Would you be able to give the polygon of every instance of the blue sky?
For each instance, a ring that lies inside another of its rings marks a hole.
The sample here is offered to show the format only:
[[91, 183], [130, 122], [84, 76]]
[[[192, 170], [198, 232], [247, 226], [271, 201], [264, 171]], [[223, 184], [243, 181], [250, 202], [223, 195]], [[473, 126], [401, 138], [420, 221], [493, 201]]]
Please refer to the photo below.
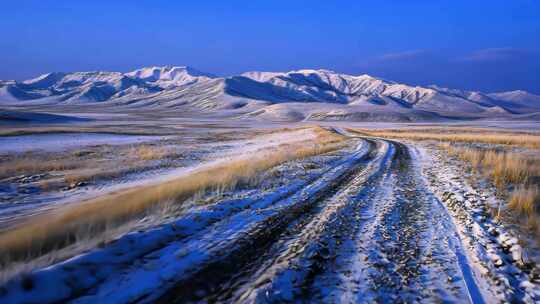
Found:
[[47, 1], [19, 1], [3, 1], [0, 11], [0, 79], [25, 79], [50, 71], [110, 70], [127, 71], [144, 66], [159, 65], [187, 65], [219, 75], [229, 75], [251, 70], [280, 71], [303, 68], [324, 68], [351, 74], [369, 74], [401, 82], [420, 85], [435, 84], [455, 88], [476, 89], [488, 92], [519, 89], [540, 93], [540, 1], [533, 0], [449, 1], [256, 1]]

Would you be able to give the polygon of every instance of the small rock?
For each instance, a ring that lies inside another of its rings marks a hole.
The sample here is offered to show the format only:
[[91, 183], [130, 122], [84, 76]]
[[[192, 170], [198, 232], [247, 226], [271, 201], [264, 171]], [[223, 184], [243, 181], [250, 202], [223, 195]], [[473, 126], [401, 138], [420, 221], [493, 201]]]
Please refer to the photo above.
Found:
[[499, 233], [495, 227], [491, 227], [488, 229], [488, 233], [493, 236], [498, 236], [499, 234]]
[[519, 286], [524, 289], [535, 289], [536, 287], [533, 283], [527, 280], [523, 280], [525, 281], [520, 282]]
[[501, 266], [504, 264], [503, 260], [498, 255], [494, 254], [489, 254], [489, 256], [491, 260], [496, 267], [500, 267]]
[[522, 257], [523, 255], [523, 250], [521, 246], [519, 244], [515, 244], [510, 248], [511, 256], [512, 254], [512, 259], [518, 263], [518, 265], [524, 265]]

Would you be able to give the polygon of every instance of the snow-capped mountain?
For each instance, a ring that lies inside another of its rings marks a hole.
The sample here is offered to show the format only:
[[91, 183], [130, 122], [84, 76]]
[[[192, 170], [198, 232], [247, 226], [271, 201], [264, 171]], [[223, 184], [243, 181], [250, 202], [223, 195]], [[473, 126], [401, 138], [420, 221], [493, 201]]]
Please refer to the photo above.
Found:
[[129, 97], [138, 98], [142, 96], [150, 96], [154, 93], [165, 90], [208, 80], [215, 77], [198, 71], [189, 67], [178, 67], [166, 66], [164, 67], [156, 67], [144, 68], [127, 73], [94, 71], [96, 72], [52, 73], [45, 74], [36, 78], [20, 82], [0, 82], [0, 102], [2, 98], [10, 100], [16, 99], [21, 100], [38, 99], [48, 97], [57, 97], [55, 101], [84, 102], [99, 102]]
[[[318, 99], [318, 94], [324, 94], [335, 97], [336, 101], [349, 102], [359, 96], [373, 96], [382, 95], [392, 97], [399, 98], [411, 103], [415, 103], [434, 95], [435, 91], [431, 89], [418, 87], [412, 87], [384, 80], [366, 75], [354, 76], [336, 73], [332, 71], [324, 70], [300, 70], [284, 73], [247, 72], [241, 75], [263, 83], [270, 83], [275, 87], [280, 87], [289, 89], [298, 93], [304, 93], [314, 99]], [[322, 101], [329, 97], [321, 95]]]
[[488, 94], [431, 86], [427, 87], [411, 86], [367, 75], [352, 76], [327, 70], [301, 70], [285, 72], [248, 72], [237, 76], [219, 77], [188, 67], [165, 66], [143, 68], [127, 73], [103, 72], [50, 73], [25, 81], [0, 81], [0, 104], [23, 105], [34, 100], [43, 104], [82, 104], [90, 102], [99, 102], [113, 106], [130, 106], [160, 108], [188, 108], [210, 111], [227, 110], [251, 117], [278, 117], [298, 119], [390, 119], [406, 120], [411, 119], [473, 118], [506, 116], [510, 117], [540, 112], [540, 96], [521, 91]]
[[110, 100], [116, 97], [118, 93], [129, 89], [136, 88], [142, 93], [149, 93], [157, 90], [157, 88], [145, 82], [138, 79], [129, 77], [121, 73], [115, 72], [77, 72], [75, 73], [51, 73], [42, 75], [36, 78], [20, 82], [13, 82], [4, 86], [4, 94], [0, 96], [1, 99], [5, 94], [9, 97], [21, 100], [37, 99], [49, 97], [56, 97], [56, 101], [77, 102], [93, 102]]
[[515, 90], [517, 91], [513, 91], [497, 93], [488, 94], [488, 96], [494, 99], [504, 101], [510, 104], [508, 105], [514, 107], [530, 112], [535, 110], [540, 112], [540, 95], [536, 95], [525, 91], [519, 90]]
[[138, 79], [155, 84], [162, 88], [168, 88], [178, 86], [193, 84], [202, 81], [206, 81], [217, 76], [202, 72], [190, 67], [184, 66], [165, 66], [163, 67], [154, 67], [142, 68], [125, 74], [126, 76]]

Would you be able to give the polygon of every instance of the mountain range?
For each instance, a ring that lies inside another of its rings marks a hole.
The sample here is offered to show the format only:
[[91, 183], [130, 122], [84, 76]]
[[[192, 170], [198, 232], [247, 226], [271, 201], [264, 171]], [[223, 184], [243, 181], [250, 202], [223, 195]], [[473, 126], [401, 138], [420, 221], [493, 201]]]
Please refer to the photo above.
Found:
[[285, 72], [250, 72], [228, 77], [220, 77], [185, 66], [145, 67], [128, 73], [96, 71], [92, 72], [50, 73], [25, 81], [0, 81], [0, 105], [8, 106], [42, 105], [78, 105], [82, 107], [96, 103], [112, 106], [173, 111], [187, 109], [213, 113], [224, 113], [238, 117], [255, 118], [274, 120], [341, 120], [370, 121], [426, 121], [446, 119], [486, 119], [497, 118], [538, 120], [540, 115], [540, 96], [523, 91], [516, 91], [488, 94], [476, 91], [468, 91], [431, 86], [424, 87], [407, 85], [367, 75], [352, 76], [327, 70], [301, 70]]

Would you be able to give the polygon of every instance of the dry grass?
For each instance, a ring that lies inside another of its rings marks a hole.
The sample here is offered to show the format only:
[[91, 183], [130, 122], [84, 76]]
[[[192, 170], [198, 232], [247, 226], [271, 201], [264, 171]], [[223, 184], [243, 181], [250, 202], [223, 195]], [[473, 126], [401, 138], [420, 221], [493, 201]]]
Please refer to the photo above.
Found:
[[123, 170], [115, 169], [96, 168], [92, 169], [80, 170], [75, 172], [67, 173], [64, 177], [64, 181], [68, 184], [75, 184], [81, 182], [90, 182], [98, 180], [107, 179], [111, 179], [116, 178], [122, 176], [125, 172], [121, 171]]
[[[85, 182], [105, 178], [113, 178], [125, 172], [125, 168], [137, 169], [145, 167], [148, 161], [175, 158], [180, 156], [172, 149], [167, 149], [163, 146], [144, 144], [123, 148], [119, 148], [112, 150], [107, 147], [97, 147], [92, 150], [77, 150], [68, 152], [50, 153], [28, 153], [20, 155], [9, 156], [0, 162], [0, 179], [7, 178], [19, 175], [30, 175], [44, 173], [56, 172], [65, 174], [65, 180], [68, 184], [81, 181]], [[117, 155], [117, 158], [111, 158], [112, 155]]]
[[524, 220], [523, 224], [528, 227], [530, 231], [538, 237], [540, 237], [540, 216], [538, 212], [540, 211], [540, 193], [538, 189], [538, 179], [540, 176], [540, 158], [536, 157], [528, 157], [522, 154], [502, 151], [490, 150], [467, 147], [456, 147], [448, 143], [438, 145], [451, 155], [455, 156], [464, 161], [470, 163], [472, 169], [477, 173], [485, 175], [491, 179], [497, 188], [499, 194], [508, 199], [508, 206], [518, 218]]
[[321, 129], [317, 129], [318, 138], [316, 143], [310, 142], [300, 142], [295, 144], [281, 145], [275, 148], [253, 154], [248, 158], [241, 158], [204, 167], [185, 176], [154, 186], [148, 186], [136, 188], [67, 207], [63, 210], [32, 219], [26, 223], [0, 234], [0, 260], [4, 263], [32, 258], [73, 243], [82, 236], [98, 235], [107, 229], [118, 226], [125, 222], [142, 215], [153, 207], [165, 202], [181, 202], [197, 193], [210, 189], [234, 184], [250, 178], [262, 171], [287, 161], [306, 157], [334, 150], [340, 148], [345, 138]]
[[479, 143], [496, 144], [519, 146], [529, 148], [540, 149], [540, 135], [532, 133], [503, 131], [498, 131], [476, 128], [459, 128], [456, 127], [452, 128], [411, 129], [392, 129], [380, 130], [358, 129], [350, 129], [354, 132], [366, 135], [378, 137], [399, 138], [415, 140], [431, 140], [447, 142]]
[[509, 207], [516, 211], [522, 215], [529, 215], [534, 214], [538, 211], [537, 209], [540, 204], [540, 194], [539, 190], [537, 186], [529, 186], [531, 187], [520, 186], [513, 191], [510, 197]]
[[92, 164], [81, 170], [76, 170], [72, 172], [66, 172], [65, 179], [66, 183], [71, 184], [81, 182], [88, 182], [106, 179], [111, 179], [123, 176], [127, 174], [143, 170], [148, 167], [152, 167], [152, 165], [148, 166], [148, 161], [157, 160], [165, 160], [168, 162], [162, 162], [161, 166], [168, 166], [173, 159], [181, 157], [179, 153], [173, 149], [165, 146], [152, 144], [143, 144], [139, 145], [134, 145], [128, 148], [124, 151], [116, 152], [108, 152], [119, 154], [119, 159], [114, 159], [114, 162], [109, 161], [98, 163], [96, 159]]
[[[369, 136], [416, 140], [425, 140], [440, 141], [439, 145], [450, 154], [470, 164], [473, 171], [488, 177], [497, 188], [498, 192], [509, 199], [509, 207], [520, 215], [526, 216], [530, 222], [536, 222], [539, 198], [537, 184], [540, 177], [540, 158], [536, 156], [530, 157], [523, 153], [503, 151], [510, 146], [514, 146], [540, 150], [540, 134], [536, 133], [478, 128], [458, 127], [435, 127], [427, 129], [423, 128], [388, 129], [381, 130], [361, 129], [350, 129], [350, 131]], [[497, 149], [476, 148], [472, 145], [480, 143], [499, 145]]]
[[540, 209], [540, 192], [537, 185], [529, 186], [522, 186], [524, 185], [518, 187], [511, 193], [508, 206], [518, 215], [526, 220], [525, 224], [529, 230], [536, 236], [538, 241], [540, 242], [540, 217], [539, 213]]
[[23, 155], [14, 158], [8, 159], [0, 163], [0, 178], [5, 178], [17, 175], [23, 175], [54, 171], [60, 171], [77, 168], [82, 164], [79, 162], [58, 158], [49, 159], [45, 157], [39, 157], [28, 155]]
[[472, 147], [456, 147], [447, 143], [439, 146], [443, 148], [451, 155], [455, 156], [464, 161], [470, 163], [473, 170], [480, 171], [491, 178], [499, 190], [505, 190], [509, 184], [526, 184], [531, 177], [540, 176], [540, 168], [538, 165], [538, 159], [533, 159], [526, 157], [519, 153], [474, 148]]
[[[529, 149], [540, 149], [540, 134], [536, 133], [510, 130], [500, 130], [464, 127], [446, 127], [435, 126], [431, 127], [375, 130], [369, 129], [350, 129], [349, 131], [368, 136], [415, 140], [421, 141], [425, 140], [438, 141], [440, 147], [452, 155], [469, 164], [474, 173], [487, 177], [496, 186], [498, 194], [506, 198], [513, 217], [522, 221], [536, 236], [540, 236], [540, 195], [538, 189], [540, 178], [540, 157], [532, 150], [528, 152], [512, 147], [520, 147]], [[486, 149], [486, 144], [494, 145]]]
[[[66, 153], [62, 152], [48, 153], [39, 151], [17, 155], [9, 154], [0, 156], [0, 179], [12, 177], [18, 175], [29, 175], [55, 171], [64, 171], [74, 169], [80, 169], [84, 171], [92, 170], [99, 174], [95, 177], [88, 176], [89, 172], [76, 173], [68, 172], [71, 180], [77, 180], [76, 175], [81, 175], [81, 180], [88, 180], [95, 179], [102, 175], [109, 176], [104, 171], [110, 172], [112, 167], [118, 168], [119, 159], [111, 160], [108, 165], [104, 160], [110, 159], [111, 154], [120, 155], [120, 162], [126, 166], [139, 165], [145, 161], [155, 160], [167, 158], [177, 158], [181, 156], [174, 149], [170, 149], [162, 145], [146, 144], [141, 144], [128, 147], [116, 147], [112, 149], [106, 145], [84, 148]], [[68, 133], [97, 133], [127, 135], [182, 135], [184, 131], [173, 130], [172, 133], [169, 128], [142, 126], [132, 126], [120, 125], [106, 126], [82, 127], [49, 127], [15, 128], [0, 130], [0, 136], [11, 136]], [[279, 130], [273, 129], [254, 132], [206, 132], [190, 136], [196, 141], [222, 142], [251, 136], [259, 134], [266, 134], [301, 129], [301, 128]], [[170, 140], [167, 144], [174, 145], [179, 143]]]
[[[114, 177], [113, 168], [130, 167], [145, 167], [145, 162], [164, 159], [173, 160], [183, 156], [178, 150], [169, 147], [183, 143], [185, 137], [177, 137], [182, 139], [169, 139], [160, 141], [159, 144], [141, 144], [118, 146], [113, 147], [106, 145], [84, 147], [79, 150], [56, 152], [35, 151], [22, 154], [11, 153], [0, 156], [0, 179], [12, 177], [19, 175], [30, 175], [49, 172], [66, 173], [68, 181], [85, 181], [94, 180], [103, 177]], [[5, 130], [0, 130], [0, 136], [11, 136], [68, 133], [94, 133], [129, 135], [172, 135], [181, 136], [187, 132], [175, 129], [171, 126], [113, 125], [105, 126], [79, 127], [37, 127], [9, 128]], [[209, 131], [192, 134], [185, 136], [194, 142], [220, 142], [239, 139], [252, 136], [251, 132], [226, 132]], [[275, 130], [262, 130], [261, 134], [271, 133]], [[97, 175], [91, 176], [93, 171]]]
[[159, 146], [147, 145], [140, 145], [133, 147], [131, 150], [132, 157], [137, 159], [144, 160], [152, 160], [161, 159], [167, 157], [169, 154], [167, 150], [163, 147]]

